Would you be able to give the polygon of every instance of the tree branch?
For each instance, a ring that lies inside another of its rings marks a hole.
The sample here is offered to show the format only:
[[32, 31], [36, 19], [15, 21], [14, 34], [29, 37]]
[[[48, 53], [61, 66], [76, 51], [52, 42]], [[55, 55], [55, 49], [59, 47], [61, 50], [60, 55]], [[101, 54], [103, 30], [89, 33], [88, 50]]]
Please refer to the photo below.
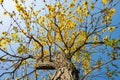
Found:
[[103, 64], [100, 65], [95, 67], [90, 67], [93, 68], [92, 70], [85, 75], [83, 76], [81, 80], [84, 80], [86, 77], [88, 75], [94, 71], [95, 70], [107, 64], [111, 63], [111, 62], [116, 60], [120, 60], [120, 58], [116, 58], [115, 60], [112, 59], [108, 61], [103, 63]]
[[40, 62], [40, 61], [36, 63], [37, 65], [36, 64], [36, 69], [40, 69], [43, 70], [43, 69], [47, 70], [51, 70], [55, 69], [55, 65], [54, 62]]
[[6, 54], [7, 55], [18, 58], [24, 58], [16, 55], [13, 55], [9, 53], [1, 48], [0, 49], [0, 50]]

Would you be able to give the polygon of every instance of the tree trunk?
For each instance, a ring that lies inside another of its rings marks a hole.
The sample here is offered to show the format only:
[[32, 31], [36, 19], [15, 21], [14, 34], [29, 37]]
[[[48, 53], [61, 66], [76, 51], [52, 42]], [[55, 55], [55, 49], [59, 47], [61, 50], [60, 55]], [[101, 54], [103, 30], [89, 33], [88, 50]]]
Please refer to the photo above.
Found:
[[52, 79], [53, 80], [78, 80], [79, 79], [78, 75], [78, 71], [74, 68], [76, 67], [70, 66], [65, 66], [67, 67], [62, 67], [57, 69], [55, 74]]
[[79, 73], [76, 69], [76, 68], [72, 62], [63, 54], [59, 53], [58, 52], [55, 56], [55, 66], [56, 72], [52, 79], [53, 80], [78, 80], [79, 79], [78, 74]]
[[71, 61], [71, 60], [66, 57], [65, 54], [64, 54], [60, 52], [56, 52], [54, 56], [54, 61], [52, 62], [40, 63], [42, 62], [36, 63], [38, 64], [36, 68], [39, 69], [43, 70], [44, 69], [48, 69], [46, 70], [52, 69], [50, 70], [55, 69], [56, 71], [54, 75], [51, 80], [78, 80], [79, 78], [78, 74], [80, 73], [78, 71], [72, 62]]

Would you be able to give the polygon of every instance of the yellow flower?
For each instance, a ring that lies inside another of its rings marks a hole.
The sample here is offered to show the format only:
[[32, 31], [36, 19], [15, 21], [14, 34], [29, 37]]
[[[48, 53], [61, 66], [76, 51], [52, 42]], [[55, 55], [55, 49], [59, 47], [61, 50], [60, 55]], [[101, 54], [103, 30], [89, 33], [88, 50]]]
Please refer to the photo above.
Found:
[[86, 11], [85, 15], [88, 16], [90, 15], [90, 12], [88, 11]]
[[115, 8], [111, 8], [108, 12], [109, 15], [111, 16], [115, 14], [116, 13], [116, 9]]
[[15, 80], [19, 80], [18, 76], [17, 78], [16, 76]]
[[82, 11], [80, 6], [79, 5], [76, 11], [76, 12], [81, 13]]
[[46, 6], [50, 12], [54, 12], [55, 10], [55, 6], [50, 5], [46, 4]]
[[78, 19], [80, 22], [84, 22], [86, 20], [84, 18], [80, 18]]
[[3, 45], [7, 43], [6, 39], [5, 39], [1, 41], [1, 45]]
[[102, 31], [103, 33], [106, 32], [106, 29], [103, 29]]
[[18, 32], [18, 28], [14, 26], [13, 29], [15, 32]]
[[109, 38], [109, 36], [107, 34], [104, 39], [103, 37], [103, 41], [107, 41]]
[[69, 50], [67, 49], [66, 48], [65, 53], [69, 53]]
[[90, 8], [93, 9], [94, 9], [94, 5], [91, 5]]
[[117, 12], [116, 11], [116, 10], [117, 9], [113, 8], [109, 10], [113, 13]]
[[70, 3], [69, 7], [70, 5], [70, 8], [72, 8], [76, 5], [74, 3]]
[[7, 36], [7, 32], [2, 32], [3, 37], [4, 36]]
[[86, 59], [84, 58], [81, 59], [83, 60], [81, 61], [86, 62]]
[[85, 0], [83, 4], [86, 8], [88, 6], [88, 2], [86, 1]]
[[5, 80], [11, 80], [9, 78], [5, 78]]
[[74, 2], [76, 2], [76, 0], [71, 0]]
[[21, 5], [17, 3], [16, 6], [16, 10], [20, 11], [21, 9]]
[[87, 8], [85, 6], [83, 9], [82, 7], [82, 12], [88, 11], [87, 10]]
[[90, 8], [93, 9], [94, 9], [94, 2], [92, 2]]
[[10, 44], [11, 40], [8, 38], [5, 39], [8, 44]]
[[115, 27], [113, 26], [109, 26], [108, 29], [110, 32], [114, 31]]
[[90, 65], [90, 62], [86, 61], [84, 64], [84, 67], [85, 65], [87, 69]]
[[16, 33], [12, 33], [12, 38], [17, 38], [18, 36], [18, 34]]
[[7, 13], [7, 11], [5, 11], [4, 10], [3, 15], [6, 15]]
[[94, 42], [98, 42], [98, 40], [97, 36], [94, 36], [93, 39]]
[[0, 58], [0, 60], [3, 62], [7, 60], [5, 59], [7, 58], [4, 57]]
[[0, 4], [4, 3], [3, 2], [3, 0], [0, 0]]
[[62, 7], [62, 4], [59, 2], [58, 1], [57, 7], [60, 8]]
[[35, 72], [34, 75], [37, 76], [40, 74], [37, 72]]
[[22, 65], [26, 64], [27, 62], [27, 60], [23, 60]]
[[37, 64], [35, 62], [33, 65], [35, 69], [37, 65]]
[[57, 34], [56, 35], [56, 40], [61, 41], [61, 37], [59, 33]]
[[92, 71], [90, 70], [84, 70], [84, 74], [87, 74]]
[[102, 0], [102, 3], [105, 4], [109, 1], [107, 0]]
[[0, 37], [0, 42], [3, 38]]
[[27, 52], [27, 50], [26, 46], [22, 45], [21, 45], [17, 48], [17, 52], [21, 54], [23, 54]]
[[50, 52], [47, 50], [43, 50], [44, 54], [48, 54]]

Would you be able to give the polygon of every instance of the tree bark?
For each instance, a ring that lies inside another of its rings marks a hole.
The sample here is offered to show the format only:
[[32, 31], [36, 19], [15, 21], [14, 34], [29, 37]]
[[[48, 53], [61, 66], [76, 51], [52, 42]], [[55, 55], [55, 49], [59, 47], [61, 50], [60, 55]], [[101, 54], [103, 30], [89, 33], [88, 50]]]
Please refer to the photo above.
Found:
[[71, 60], [67, 58], [65, 54], [65, 53], [60, 52], [56, 52], [55, 55], [55, 66], [56, 72], [52, 79], [53, 80], [78, 80], [78, 72], [75, 67], [74, 64], [70, 61]]
[[[53, 76], [52, 80], [78, 80], [79, 79], [78, 74], [80, 72], [78, 72], [73, 64], [71, 66], [71, 62], [69, 63], [67, 64], [69, 65], [63, 66], [61, 67], [56, 69], [55, 75]], [[62, 64], [61, 63], [61, 65], [62, 65]]]
[[43, 63], [39, 64], [41, 63], [38, 63], [37, 69], [47, 69], [47, 70], [51, 69], [55, 69], [56, 71], [54, 75], [51, 80], [78, 80], [79, 78], [78, 73], [79, 75], [79, 73], [74, 65], [71, 60], [66, 57], [65, 54], [64, 54], [60, 52], [56, 52], [55, 54], [54, 61], [52, 62], [48, 62], [44, 64]]

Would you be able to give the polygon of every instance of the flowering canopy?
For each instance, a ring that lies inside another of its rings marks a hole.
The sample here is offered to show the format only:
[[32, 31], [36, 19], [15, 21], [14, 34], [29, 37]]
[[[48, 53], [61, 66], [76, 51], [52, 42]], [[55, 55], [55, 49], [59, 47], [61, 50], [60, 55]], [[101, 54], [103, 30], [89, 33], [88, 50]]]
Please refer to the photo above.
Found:
[[[8, 17], [12, 19], [12, 22], [8, 31], [6, 31], [2, 32], [2, 36], [0, 38], [0, 49], [6, 54], [9, 49], [8, 47], [13, 45], [17, 45], [15, 50], [14, 51], [10, 50], [15, 54], [11, 54], [0, 57], [0, 60], [4, 63], [8, 61], [10, 61], [12, 65], [13, 68], [16, 69], [22, 66], [23, 71], [24, 75], [28, 73], [24, 71], [27, 64], [27, 67], [33, 67], [33, 70], [36, 66], [35, 62], [39, 57], [43, 57], [45, 55], [53, 55], [54, 51], [59, 50], [64, 52], [65, 54], [70, 56], [74, 62], [76, 66], [80, 63], [81, 68], [80, 68], [83, 72], [81, 76], [85, 75], [86, 76], [90, 73], [96, 69], [97, 69], [104, 65], [104, 64], [101, 57], [99, 57], [93, 61], [92, 60], [92, 56], [96, 54], [105, 53], [108, 55], [107, 58], [110, 58], [110, 60], [114, 57], [119, 57], [117, 51], [115, 56], [114, 53], [118, 48], [118, 44], [120, 41], [119, 39], [114, 39], [110, 38], [115, 29], [119, 28], [118, 25], [113, 24], [113, 19], [112, 21], [113, 16], [117, 13], [115, 7], [119, 2], [119, 0], [115, 2], [112, 0], [80, 0], [57, 0], [54, 2], [50, 4], [45, 1], [44, 2], [44, 7], [39, 9], [38, 7], [36, 10], [37, 5], [36, 5], [38, 1], [34, 0], [31, 4], [27, 6], [27, 1], [23, 0], [13, 0], [15, 9], [13, 12], [9, 12], [4, 6], [4, 0], [0, 0], [0, 4], [4, 11], [3, 10], [3, 15], [6, 16], [10, 16]], [[107, 45], [108, 46], [114, 49], [113, 52], [107, 53], [107, 49], [103, 52], [99, 50], [98, 52], [96, 51], [99, 47], [103, 49], [102, 47], [107, 48]], [[106, 70], [106, 75], [111, 78], [113, 74]], [[33, 76], [39, 76], [39, 73], [35, 71]], [[48, 60], [45, 56], [42, 61], [47, 62]], [[34, 58], [32, 60], [28, 58], [32, 54]], [[18, 80], [18, 76], [16, 76], [16, 80]]]

